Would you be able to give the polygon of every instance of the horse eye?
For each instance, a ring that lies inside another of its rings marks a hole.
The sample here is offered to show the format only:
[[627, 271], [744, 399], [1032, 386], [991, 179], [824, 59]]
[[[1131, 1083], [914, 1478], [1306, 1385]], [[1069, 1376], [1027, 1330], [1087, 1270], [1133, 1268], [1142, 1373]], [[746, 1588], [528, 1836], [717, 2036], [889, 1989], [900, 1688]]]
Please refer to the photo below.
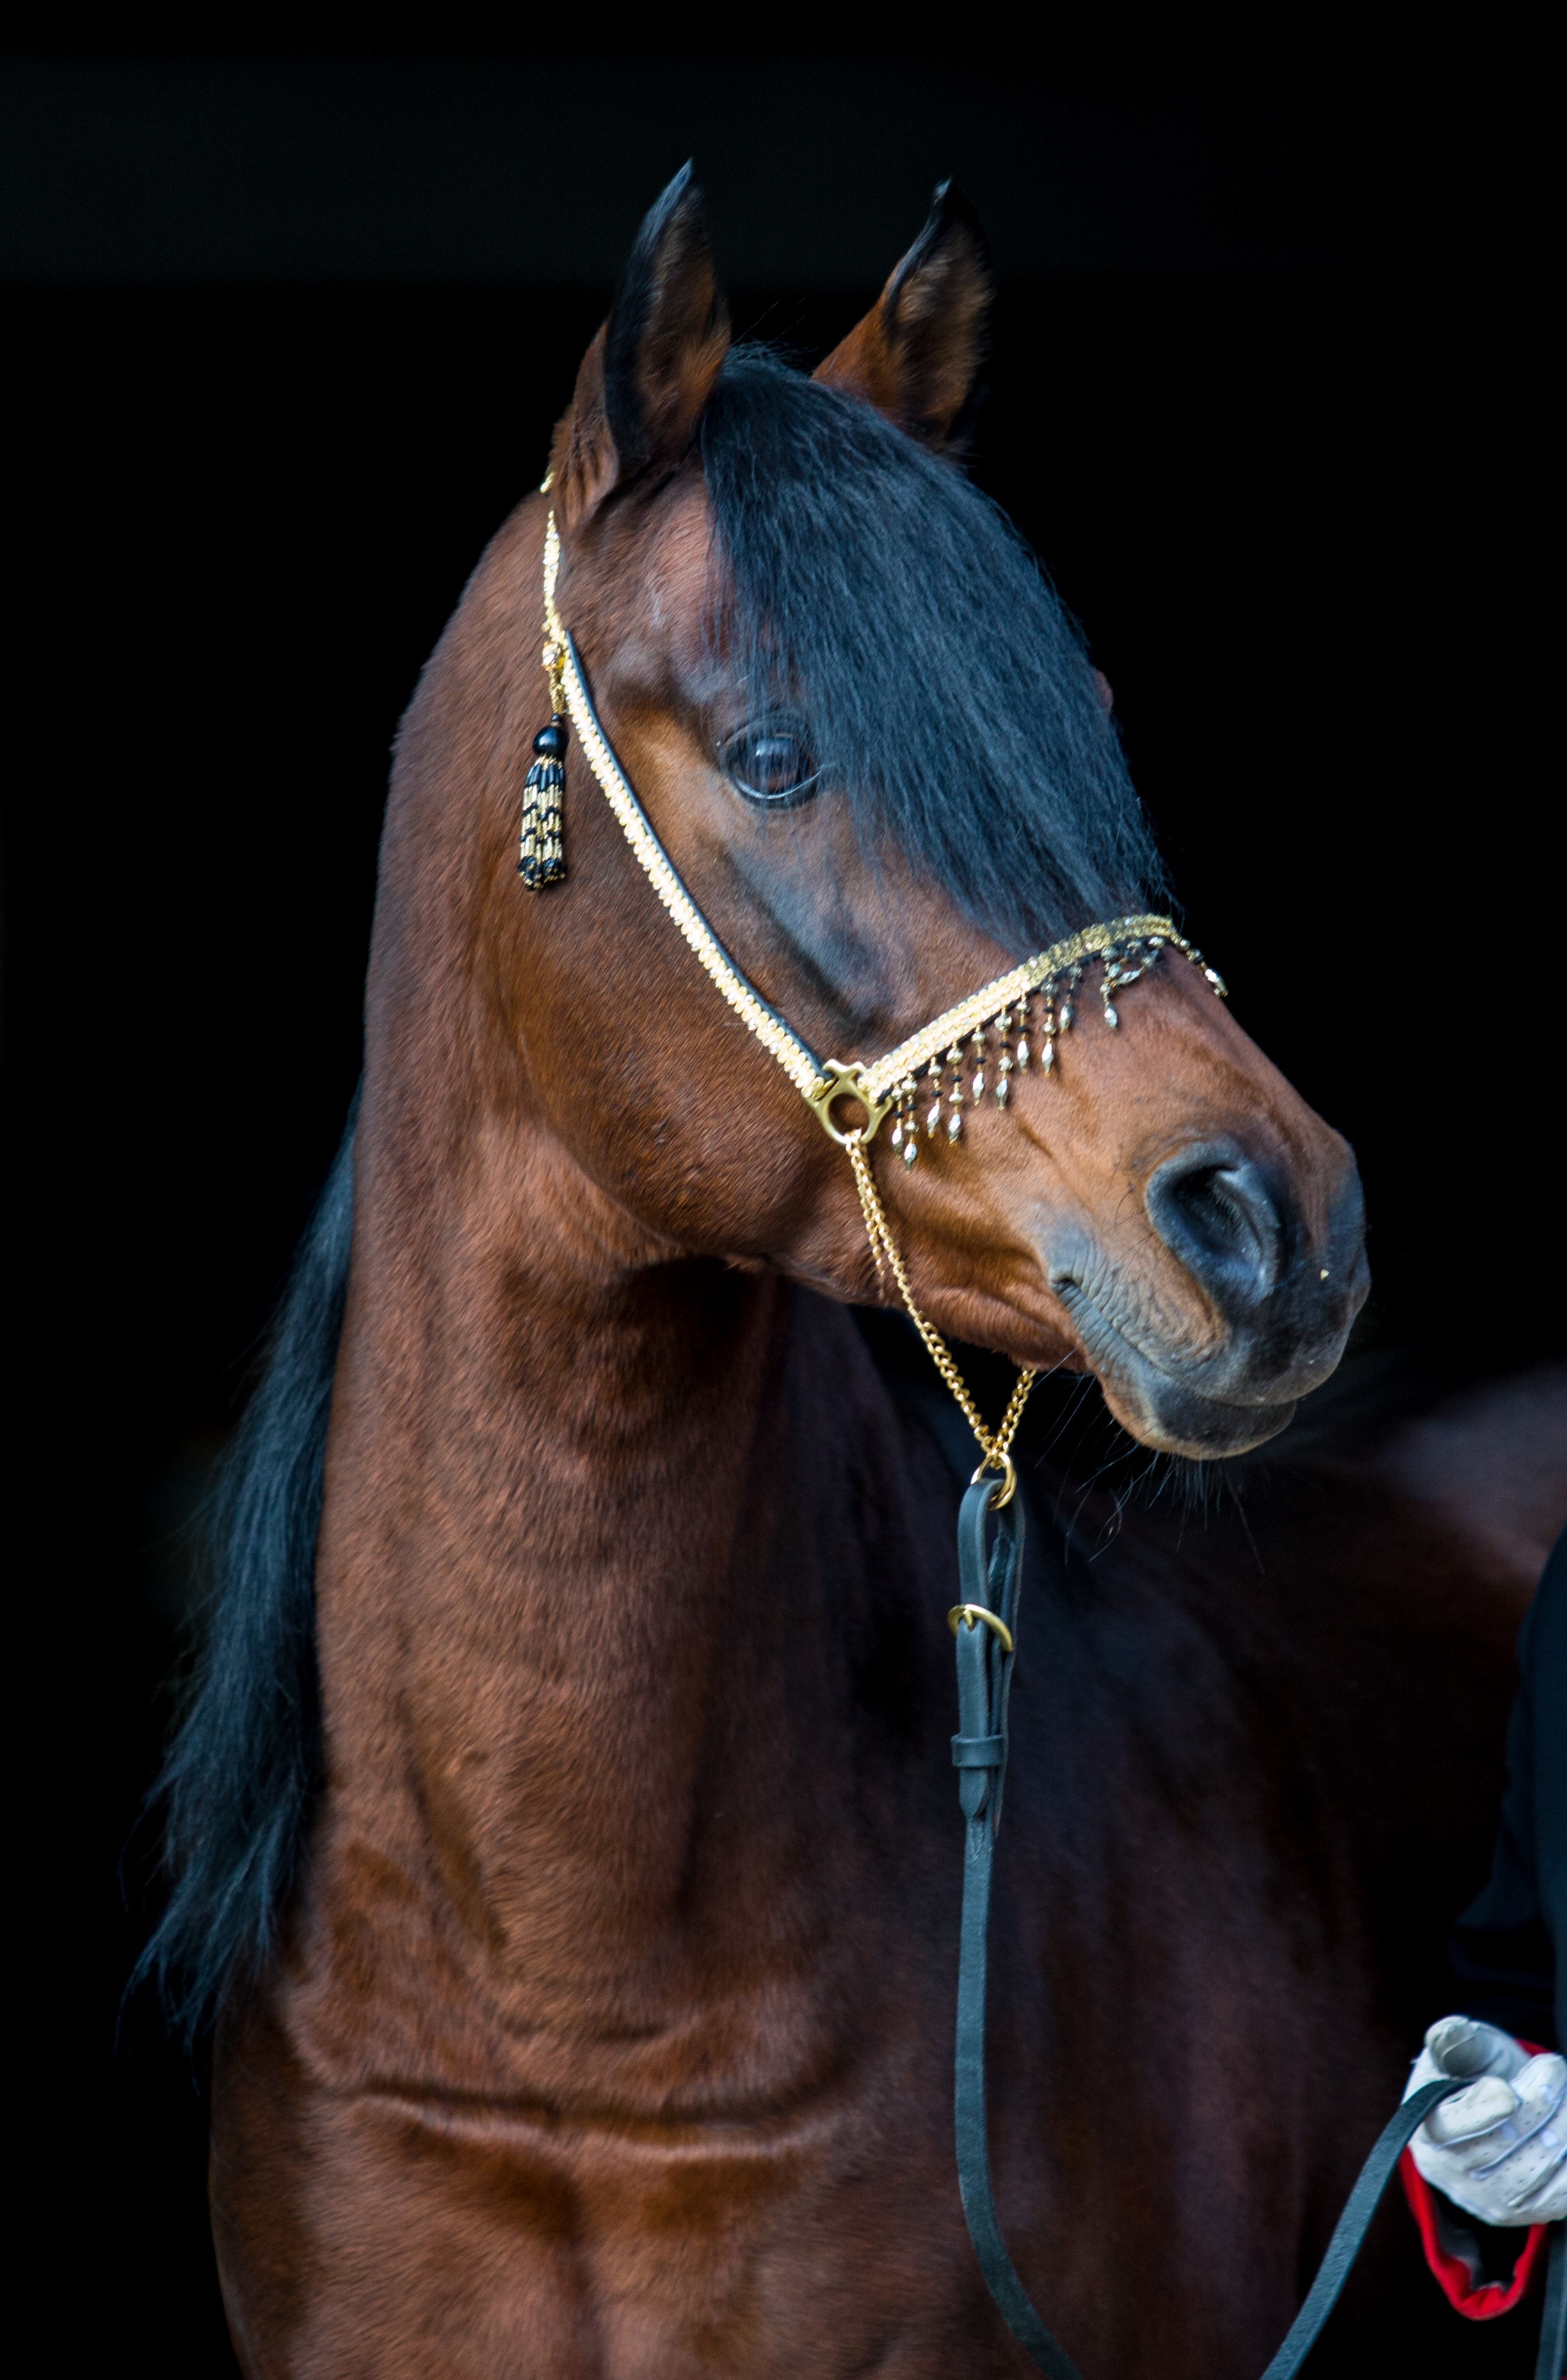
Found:
[[736, 787], [752, 801], [771, 806], [790, 805], [805, 800], [815, 790], [819, 768], [801, 734], [790, 727], [770, 725], [746, 729], [730, 740], [722, 756], [723, 767]]

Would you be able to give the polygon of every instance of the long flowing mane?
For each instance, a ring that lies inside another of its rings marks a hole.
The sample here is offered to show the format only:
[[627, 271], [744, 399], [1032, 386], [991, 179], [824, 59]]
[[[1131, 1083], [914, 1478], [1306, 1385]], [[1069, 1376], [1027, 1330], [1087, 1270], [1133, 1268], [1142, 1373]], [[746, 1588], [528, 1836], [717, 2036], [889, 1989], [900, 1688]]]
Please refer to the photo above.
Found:
[[733, 665], [802, 714], [836, 790], [933, 875], [976, 921], [1023, 954], [1087, 919], [1151, 905], [1161, 889], [1161, 869], [1081, 633], [1011, 521], [951, 462], [932, 454], [868, 406], [791, 369], [768, 349], [732, 349], [708, 402], [700, 428], [701, 459], [723, 564], [714, 625]]
[[320, 1766], [320, 1718], [315, 1633], [314, 1570], [334, 1375], [342, 1327], [351, 1245], [356, 1094], [339, 1151], [298, 1248], [276, 1318], [267, 1361], [226, 1464], [212, 1519], [210, 1623], [183, 1720], [152, 1797], [164, 1809], [164, 1862], [172, 1882], [169, 1900], [132, 1979], [154, 1978], [170, 2018], [190, 2039], [210, 2021], [232, 1974], [261, 1965], [272, 1945], [276, 1913], [290, 1886]]

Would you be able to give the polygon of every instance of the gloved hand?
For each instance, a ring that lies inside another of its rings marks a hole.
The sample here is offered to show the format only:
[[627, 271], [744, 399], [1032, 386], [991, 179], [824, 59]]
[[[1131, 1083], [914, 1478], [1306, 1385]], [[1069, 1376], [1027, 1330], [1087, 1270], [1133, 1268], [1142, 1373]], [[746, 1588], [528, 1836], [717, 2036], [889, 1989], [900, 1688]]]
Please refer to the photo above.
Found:
[[1556, 2054], [1529, 2055], [1512, 2036], [1490, 2025], [1455, 2014], [1430, 2026], [1403, 2097], [1441, 2076], [1473, 2075], [1475, 2081], [1434, 2109], [1410, 2143], [1423, 2179], [1469, 2215], [1490, 2226], [1524, 2226], [1567, 2217], [1567, 2060]]

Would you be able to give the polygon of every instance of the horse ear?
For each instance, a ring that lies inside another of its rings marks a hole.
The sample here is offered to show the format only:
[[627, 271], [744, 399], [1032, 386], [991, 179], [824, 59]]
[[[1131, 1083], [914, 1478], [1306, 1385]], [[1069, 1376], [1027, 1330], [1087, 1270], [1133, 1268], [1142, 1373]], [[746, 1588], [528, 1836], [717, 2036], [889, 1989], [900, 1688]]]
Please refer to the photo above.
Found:
[[568, 528], [587, 516], [613, 489], [655, 468], [674, 466], [686, 453], [730, 343], [729, 316], [716, 281], [700, 199], [688, 162], [667, 186], [643, 221], [609, 317], [589, 346], [580, 368], [571, 407], [557, 430], [552, 462], [556, 508]]
[[890, 277], [876, 306], [819, 366], [813, 377], [870, 404], [910, 434], [937, 450], [960, 446], [982, 395], [980, 376], [989, 351], [993, 281], [988, 242], [967, 200], [949, 181], [938, 188], [922, 234]]

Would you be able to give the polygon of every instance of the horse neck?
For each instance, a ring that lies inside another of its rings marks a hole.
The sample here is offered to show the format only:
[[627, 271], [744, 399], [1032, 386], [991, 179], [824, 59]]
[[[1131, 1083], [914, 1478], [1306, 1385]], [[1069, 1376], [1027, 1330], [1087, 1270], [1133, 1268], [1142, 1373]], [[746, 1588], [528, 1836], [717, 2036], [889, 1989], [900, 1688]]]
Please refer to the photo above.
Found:
[[[520, 2024], [623, 2032], [664, 2027], [703, 1993], [761, 1993], [831, 1919], [822, 1844], [843, 1827], [832, 1803], [869, 1722], [865, 1674], [877, 1666], [910, 1565], [900, 1520], [880, 1546], [867, 1511], [907, 1514], [895, 1428], [849, 1316], [777, 1279], [651, 1253], [606, 1220], [606, 1203], [541, 1132], [498, 1135], [459, 1121], [466, 1099], [379, 1099], [372, 1064], [361, 1124], [353, 1284], [334, 1406], [320, 1570], [320, 1646], [331, 1786], [317, 1871], [334, 1922], [346, 1898], [383, 1943], [402, 1931], [415, 1961], [481, 1964]], [[898, 1678], [896, 1729], [919, 1728], [918, 1697]]]

